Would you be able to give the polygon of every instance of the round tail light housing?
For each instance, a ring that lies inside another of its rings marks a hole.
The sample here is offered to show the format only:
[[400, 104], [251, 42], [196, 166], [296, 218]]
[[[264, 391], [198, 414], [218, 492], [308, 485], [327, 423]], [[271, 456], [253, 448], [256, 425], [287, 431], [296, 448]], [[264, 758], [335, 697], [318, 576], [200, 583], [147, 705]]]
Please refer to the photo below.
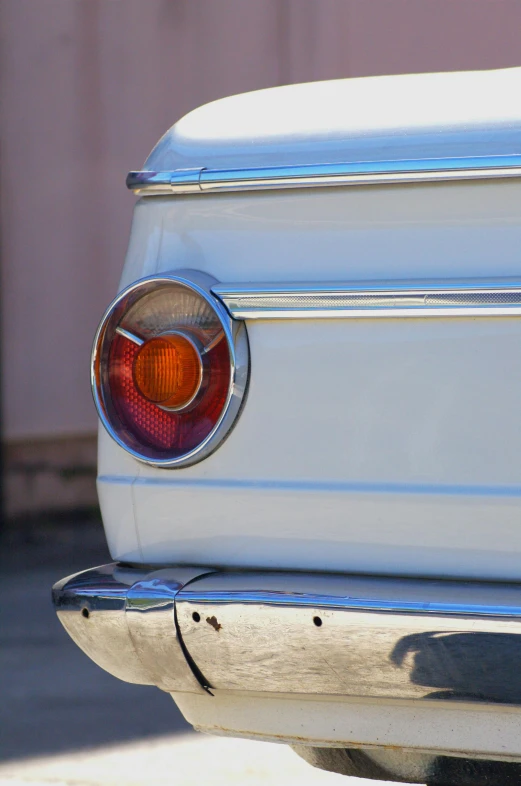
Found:
[[105, 428], [116, 442], [140, 461], [159, 467], [172, 468], [190, 465], [208, 456], [228, 435], [236, 420], [244, 401], [249, 373], [249, 352], [245, 324], [231, 318], [223, 305], [212, 293], [211, 288], [217, 280], [196, 271], [184, 271], [174, 274], [141, 279], [120, 293], [107, 310], [96, 333], [92, 355], [91, 374], [93, 394], [98, 414]]

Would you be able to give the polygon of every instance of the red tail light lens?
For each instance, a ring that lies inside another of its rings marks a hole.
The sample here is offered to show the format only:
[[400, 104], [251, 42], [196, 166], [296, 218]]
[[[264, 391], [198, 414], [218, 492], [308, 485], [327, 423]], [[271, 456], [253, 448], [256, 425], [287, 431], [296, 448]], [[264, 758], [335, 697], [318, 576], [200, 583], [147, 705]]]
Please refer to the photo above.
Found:
[[121, 293], [107, 311], [98, 330], [93, 350], [92, 373], [94, 399], [102, 422], [114, 439], [139, 460], [159, 466], [173, 467], [191, 464], [211, 453], [228, 433], [239, 412], [246, 388], [248, 372], [248, 346], [244, 324], [231, 320], [223, 306], [211, 293], [209, 276], [194, 273], [189, 276], [169, 276], [144, 279]]

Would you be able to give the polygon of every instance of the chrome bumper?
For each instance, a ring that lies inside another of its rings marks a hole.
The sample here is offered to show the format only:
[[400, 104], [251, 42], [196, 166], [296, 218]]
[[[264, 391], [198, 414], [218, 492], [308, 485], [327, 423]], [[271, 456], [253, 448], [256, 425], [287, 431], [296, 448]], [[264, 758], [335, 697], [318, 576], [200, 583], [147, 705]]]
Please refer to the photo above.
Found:
[[288, 573], [216, 572], [203, 568], [134, 569], [112, 564], [67, 577], [53, 587], [54, 604], [61, 622], [79, 647], [103, 668], [125, 681], [155, 685], [167, 692], [211, 693], [218, 689], [270, 693], [336, 695], [377, 698], [450, 700], [521, 705], [521, 585]]

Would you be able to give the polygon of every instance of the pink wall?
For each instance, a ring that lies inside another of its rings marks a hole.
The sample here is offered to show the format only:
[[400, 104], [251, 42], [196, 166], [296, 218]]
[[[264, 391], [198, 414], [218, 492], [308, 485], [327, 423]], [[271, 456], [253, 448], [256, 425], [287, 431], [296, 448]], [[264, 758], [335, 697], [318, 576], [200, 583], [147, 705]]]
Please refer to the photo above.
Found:
[[126, 171], [140, 166], [154, 143], [173, 121], [197, 105], [228, 94], [290, 82], [374, 74], [501, 67], [521, 64], [521, 3], [517, 0], [267, 0], [15, 0], [3, 0], [0, 6], [0, 96], [2, 111], [0, 119], [2, 220], [3, 382], [6, 432], [10, 440], [93, 432], [95, 421], [88, 380], [90, 345], [98, 319], [115, 291], [127, 243], [133, 200], [123, 187]]

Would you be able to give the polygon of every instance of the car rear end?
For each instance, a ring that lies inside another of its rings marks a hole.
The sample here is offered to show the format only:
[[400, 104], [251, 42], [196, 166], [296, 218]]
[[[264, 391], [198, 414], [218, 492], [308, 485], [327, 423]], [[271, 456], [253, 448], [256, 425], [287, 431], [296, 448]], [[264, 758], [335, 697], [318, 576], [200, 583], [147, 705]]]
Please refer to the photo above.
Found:
[[59, 617], [78, 644], [103, 667], [129, 681], [156, 685], [171, 693], [191, 724], [205, 731], [289, 742], [316, 765], [348, 772], [344, 749], [364, 752], [358, 773], [441, 783], [452, 766], [460, 778], [470, 759], [491, 761], [508, 768], [521, 759], [518, 662], [521, 652], [520, 417], [521, 281], [519, 277], [521, 158], [517, 153], [521, 119], [508, 97], [521, 78], [518, 71], [359, 80], [278, 89], [225, 100], [193, 112], [163, 138], [140, 173], [132, 173], [128, 183], [139, 195], [120, 292], [101, 321], [93, 352], [93, 391], [101, 420], [98, 489], [108, 543], [116, 564], [61, 581], [54, 591]]

